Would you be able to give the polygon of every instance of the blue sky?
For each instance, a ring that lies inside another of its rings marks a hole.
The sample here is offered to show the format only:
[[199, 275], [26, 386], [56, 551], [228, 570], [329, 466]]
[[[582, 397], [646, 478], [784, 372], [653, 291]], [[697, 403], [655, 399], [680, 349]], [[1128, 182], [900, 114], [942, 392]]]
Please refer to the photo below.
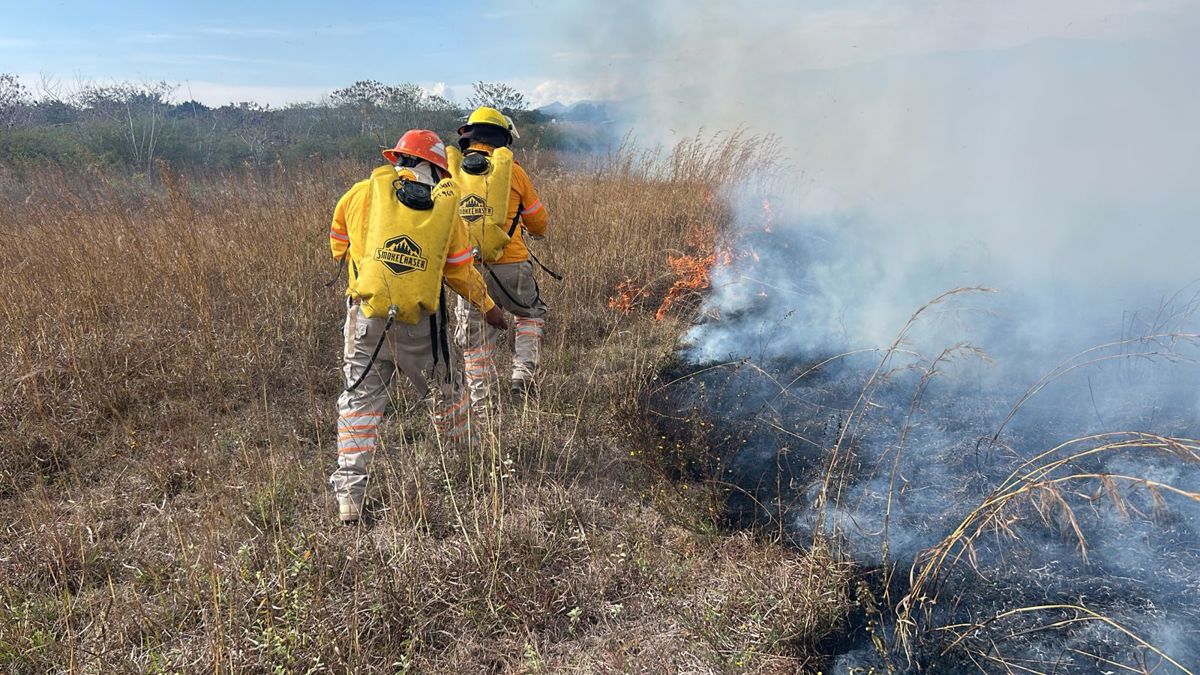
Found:
[[[553, 57], [554, 33], [538, 3], [431, 3], [370, 1], [347, 4], [301, 0], [283, 3], [212, 1], [203, 3], [137, 2], [14, 2], [0, 1], [0, 72], [18, 73], [29, 86], [46, 74], [67, 85], [77, 80], [163, 80], [181, 84], [180, 96], [190, 93], [209, 102], [249, 99], [274, 103], [314, 99], [334, 88], [365, 78], [391, 82], [411, 81], [462, 98], [472, 81], [512, 81], [532, 95], [538, 85], [560, 79], [563, 73]], [[465, 33], [467, 24], [488, 27], [502, 48], [471, 47]]]
[[494, 0], [490, 2], [428, 3], [369, 0], [350, 4], [302, 0], [279, 2], [22, 1], [0, 0], [0, 72], [15, 73], [36, 92], [45, 77], [68, 91], [80, 83], [101, 80], [166, 81], [180, 85], [176, 98], [195, 98], [211, 104], [248, 100], [274, 104], [318, 99], [335, 88], [363, 79], [415, 83], [461, 101], [474, 81], [506, 81], [524, 91], [535, 104], [593, 98], [657, 97], [670, 106], [671, 97], [660, 94], [678, 87], [710, 88], [711, 81], [769, 80], [780, 74], [844, 69], [860, 64], [900, 62], [916, 55], [994, 52], [1003, 57], [1041, 39], [1082, 40], [1116, 49], [1129, 40], [1155, 38], [1185, 20], [1194, 22], [1199, 0], [954, 0], [773, 0], [705, 2], [698, 0]]

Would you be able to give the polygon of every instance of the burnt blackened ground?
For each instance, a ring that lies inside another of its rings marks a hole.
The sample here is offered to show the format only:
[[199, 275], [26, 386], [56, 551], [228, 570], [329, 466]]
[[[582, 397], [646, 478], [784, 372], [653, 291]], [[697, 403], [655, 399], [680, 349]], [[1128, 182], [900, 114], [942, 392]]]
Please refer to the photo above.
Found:
[[[975, 541], [925, 589], [908, 655], [894, 640], [896, 605], [908, 591], [908, 572], [923, 551], [938, 544], [1021, 463], [1056, 445], [1102, 428], [1141, 429], [1187, 437], [1194, 424], [1187, 407], [1168, 395], [1122, 409], [1091, 396], [1048, 396], [1005, 422], [1010, 407], [1024, 389], [948, 378], [920, 384], [920, 369], [893, 371], [864, 390], [874, 369], [868, 359], [809, 359], [758, 363], [747, 360], [701, 364], [678, 363], [663, 374], [649, 401], [671, 465], [679, 472], [710, 477], [726, 485], [729, 525], [785, 531], [792, 545], [807, 546], [817, 539], [838, 546], [864, 570], [851, 593], [859, 602], [844, 634], [829, 644], [832, 672], [872, 666], [951, 673], [966, 668], [1000, 672], [1018, 667], [1067, 673], [1130, 668], [1179, 673], [1151, 645], [1189, 669], [1200, 664], [1200, 619], [1200, 509], [1189, 499], [1165, 496], [1142, 482], [1079, 479], [1012, 505], [1003, 515], [1003, 530], [993, 528]], [[1138, 476], [1191, 490], [1200, 484], [1196, 468], [1173, 456], [1139, 450], [1121, 453], [1100, 453], [1071, 462], [1067, 473]], [[836, 484], [820, 509], [816, 508], [832, 466]], [[844, 461], [831, 464], [835, 445]]]
[[770, 526], [788, 519], [803, 498], [802, 486], [819, 474], [826, 462], [826, 450], [835, 443], [848, 415], [852, 385], [816, 372], [809, 380], [814, 396], [800, 402], [787, 394], [786, 383], [806, 370], [801, 364], [769, 377], [760, 365], [743, 360], [699, 365], [678, 361], [659, 375], [663, 385], [651, 392], [647, 403], [660, 438], [664, 438], [665, 465], [684, 476], [717, 480], [728, 487], [727, 516], [732, 527]]

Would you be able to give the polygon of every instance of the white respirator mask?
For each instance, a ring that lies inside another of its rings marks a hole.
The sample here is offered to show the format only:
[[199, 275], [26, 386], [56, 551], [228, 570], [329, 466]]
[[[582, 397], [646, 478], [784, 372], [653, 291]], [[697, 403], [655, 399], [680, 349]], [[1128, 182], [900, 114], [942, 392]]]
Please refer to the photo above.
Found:
[[398, 164], [394, 166], [399, 176], [405, 179], [433, 186], [439, 182], [435, 177], [432, 166], [428, 161], [421, 161], [413, 166], [402, 166]]

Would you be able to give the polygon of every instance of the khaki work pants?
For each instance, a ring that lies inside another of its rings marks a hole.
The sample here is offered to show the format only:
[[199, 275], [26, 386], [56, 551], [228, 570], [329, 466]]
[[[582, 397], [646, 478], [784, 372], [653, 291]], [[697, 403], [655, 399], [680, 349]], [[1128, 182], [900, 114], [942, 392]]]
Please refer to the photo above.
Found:
[[[431, 325], [427, 314], [416, 324], [393, 323], [368, 375], [353, 391], [343, 391], [338, 400], [337, 442], [338, 450], [337, 468], [330, 477], [330, 483], [339, 497], [363, 498], [367, 487], [368, 469], [379, 441], [380, 426], [389, 403], [390, 390], [396, 371], [402, 372], [427, 402], [439, 440], [451, 444], [469, 442], [470, 427], [468, 397], [459, 373], [444, 355], [435, 364]], [[386, 319], [366, 317], [356, 303], [348, 306], [344, 330], [344, 387], [354, 383], [364, 371], [385, 327]]]
[[[531, 261], [515, 263], [476, 265], [488, 285], [489, 296], [504, 310], [515, 317], [515, 333], [511, 378], [515, 381], [532, 383], [539, 370], [546, 315], [549, 309], [541, 299]], [[455, 339], [464, 352], [465, 373], [473, 408], [480, 414], [485, 413], [492, 387], [499, 379], [495, 357], [496, 345], [503, 332], [486, 324], [481, 313], [464, 299], [459, 298], [456, 313]]]

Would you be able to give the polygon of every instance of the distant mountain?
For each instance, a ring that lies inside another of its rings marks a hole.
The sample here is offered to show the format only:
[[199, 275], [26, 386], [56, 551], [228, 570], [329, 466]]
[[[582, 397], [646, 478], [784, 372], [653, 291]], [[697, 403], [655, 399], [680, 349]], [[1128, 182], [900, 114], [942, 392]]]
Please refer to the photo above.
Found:
[[616, 102], [608, 101], [579, 101], [567, 106], [558, 101], [539, 108], [536, 111], [558, 121], [601, 123], [612, 121], [617, 115], [615, 114]]
[[536, 109], [539, 112], [551, 117], [558, 117], [569, 111], [569, 107], [559, 102], [554, 102]]

